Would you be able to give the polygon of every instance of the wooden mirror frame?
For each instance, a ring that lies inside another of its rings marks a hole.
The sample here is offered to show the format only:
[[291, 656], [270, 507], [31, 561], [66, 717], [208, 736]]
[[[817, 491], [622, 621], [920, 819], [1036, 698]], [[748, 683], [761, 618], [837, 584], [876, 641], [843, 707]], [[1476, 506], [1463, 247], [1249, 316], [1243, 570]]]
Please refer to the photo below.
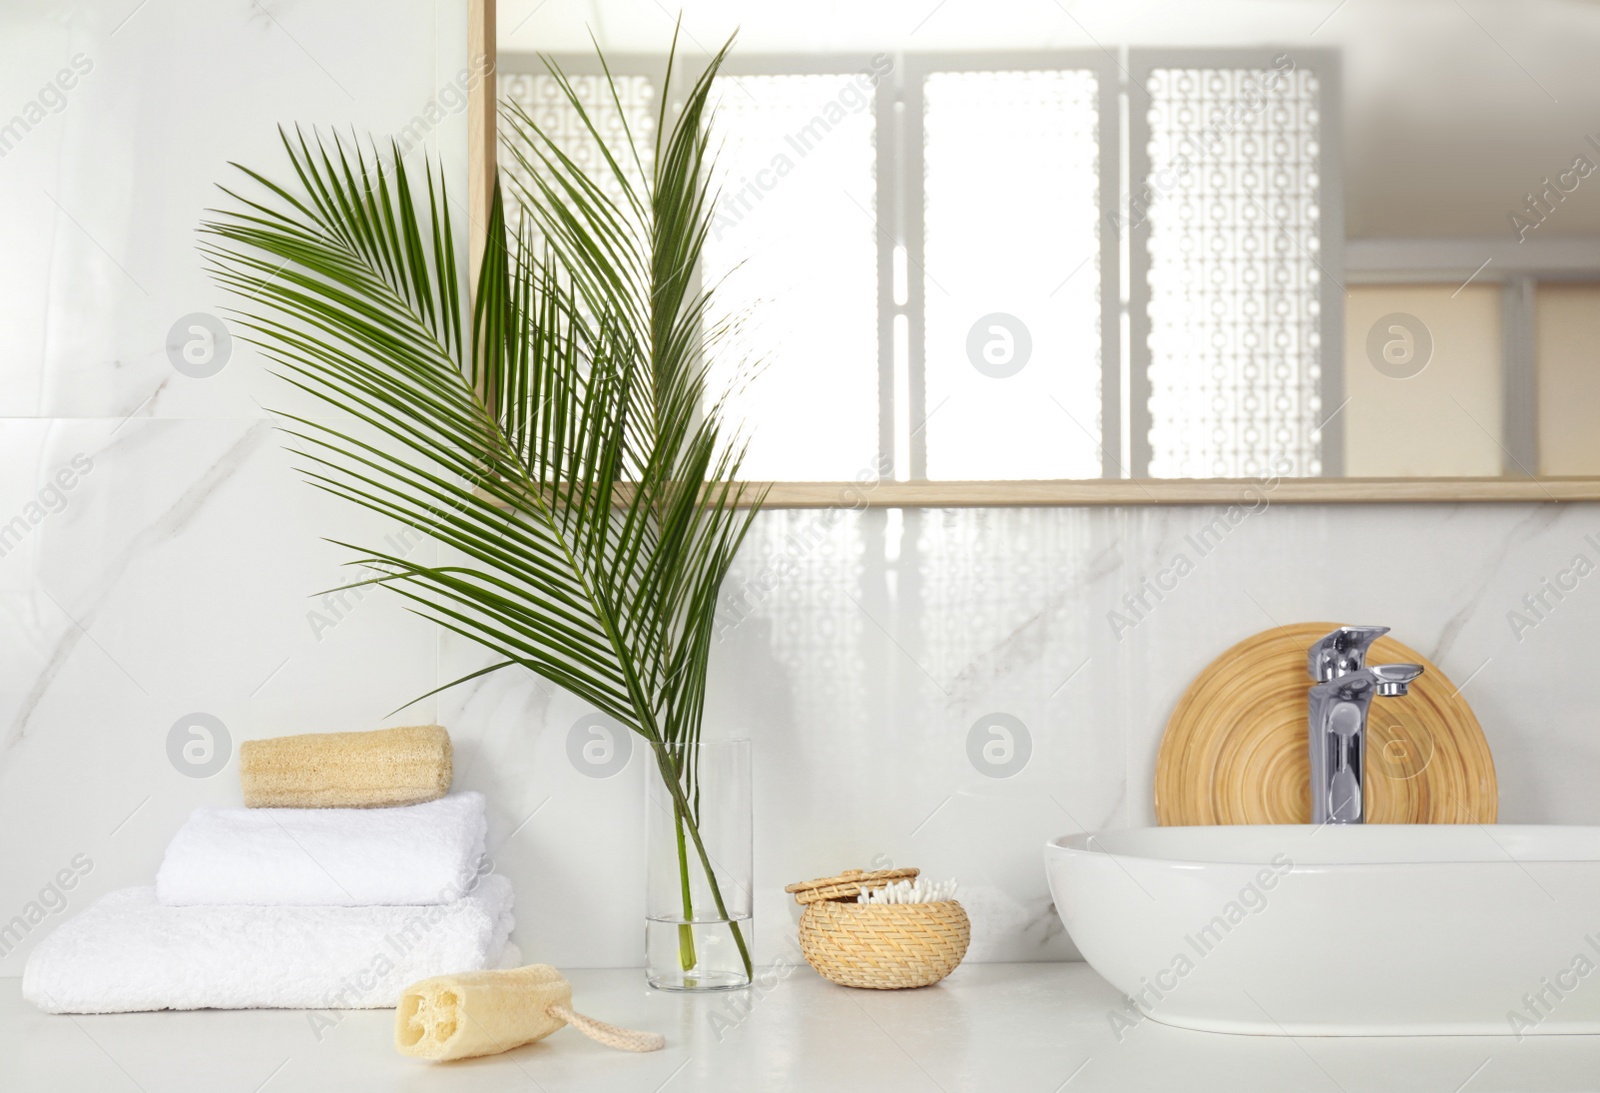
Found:
[[[1082, 506], [1097, 505], [1221, 505], [1275, 503], [1308, 504], [1379, 503], [1549, 502], [1600, 500], [1600, 476], [1508, 477], [1438, 478], [1117, 479], [969, 481], [881, 480], [874, 482], [775, 482], [764, 505], [769, 508]], [[469, 0], [468, 52], [485, 74], [469, 89], [469, 209], [472, 226], [470, 269], [476, 271], [481, 261], [496, 169], [496, 0]]]

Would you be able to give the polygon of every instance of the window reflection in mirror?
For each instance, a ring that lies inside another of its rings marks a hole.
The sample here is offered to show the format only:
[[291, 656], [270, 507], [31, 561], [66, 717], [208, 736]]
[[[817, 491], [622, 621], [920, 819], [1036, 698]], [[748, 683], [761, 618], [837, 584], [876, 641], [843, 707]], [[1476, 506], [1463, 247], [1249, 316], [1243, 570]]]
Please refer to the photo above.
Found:
[[[1196, 5], [1143, 0], [1112, 6], [959, 5], [892, 0], [848, 12], [789, 3], [694, 0], [684, 6], [680, 81], [737, 27], [738, 45], [717, 86], [720, 202], [700, 271], [737, 322], [712, 371], [752, 435], [748, 475], [778, 481], [844, 481], [883, 467], [897, 480], [971, 481], [1288, 476], [1429, 478], [1600, 474], [1600, 448], [1589, 425], [1599, 407], [1600, 180], [1584, 181], [1600, 159], [1600, 91], [1586, 73], [1600, 39], [1600, 8], [1542, 0], [1470, 17], [1452, 0], [1396, 5]], [[560, 128], [564, 106], [536, 51], [585, 76], [584, 95], [602, 95], [590, 33], [612, 60], [637, 137], [649, 138], [674, 22], [649, 0], [596, 0], [584, 5], [499, 2], [499, 90]]]

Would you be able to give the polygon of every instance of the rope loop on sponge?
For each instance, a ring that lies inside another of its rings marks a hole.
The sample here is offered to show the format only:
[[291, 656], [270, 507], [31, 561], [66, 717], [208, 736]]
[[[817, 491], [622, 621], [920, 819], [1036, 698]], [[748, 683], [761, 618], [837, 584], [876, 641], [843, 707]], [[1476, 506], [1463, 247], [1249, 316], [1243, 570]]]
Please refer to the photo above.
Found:
[[558, 1003], [552, 1003], [544, 1011], [553, 1018], [564, 1021], [595, 1041], [615, 1049], [634, 1052], [650, 1052], [661, 1050], [665, 1045], [665, 1037], [660, 1034], [624, 1029], [578, 1013]]

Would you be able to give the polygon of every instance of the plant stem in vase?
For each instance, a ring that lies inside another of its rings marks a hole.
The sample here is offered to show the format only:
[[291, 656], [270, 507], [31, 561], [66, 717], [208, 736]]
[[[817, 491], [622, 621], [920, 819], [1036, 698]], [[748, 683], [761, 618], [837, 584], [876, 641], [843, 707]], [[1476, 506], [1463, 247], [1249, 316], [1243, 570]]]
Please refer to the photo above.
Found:
[[646, 801], [648, 870], [646, 930], [647, 978], [654, 987], [679, 990], [731, 989], [748, 985], [752, 976], [748, 933], [751, 921], [751, 874], [750, 743], [746, 740], [665, 746], [658, 753], [658, 777], [650, 779]]

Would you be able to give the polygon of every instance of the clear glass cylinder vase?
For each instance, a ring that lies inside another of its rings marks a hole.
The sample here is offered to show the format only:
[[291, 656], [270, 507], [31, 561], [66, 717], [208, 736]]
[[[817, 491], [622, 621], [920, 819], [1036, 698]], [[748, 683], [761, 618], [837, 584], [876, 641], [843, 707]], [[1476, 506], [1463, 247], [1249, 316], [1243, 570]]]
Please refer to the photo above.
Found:
[[656, 768], [647, 779], [647, 843], [648, 865], [646, 926], [647, 978], [658, 989], [690, 991], [738, 989], [751, 981], [752, 893], [751, 741], [735, 740], [665, 747], [655, 754]]

